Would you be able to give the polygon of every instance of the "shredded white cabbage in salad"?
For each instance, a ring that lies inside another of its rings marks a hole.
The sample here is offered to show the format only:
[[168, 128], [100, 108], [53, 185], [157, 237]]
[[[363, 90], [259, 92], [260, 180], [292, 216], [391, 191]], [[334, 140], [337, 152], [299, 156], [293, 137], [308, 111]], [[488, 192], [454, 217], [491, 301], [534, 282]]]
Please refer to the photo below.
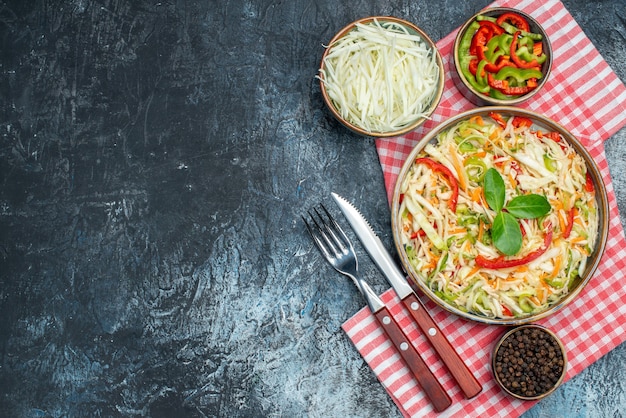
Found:
[[[414, 163], [401, 185], [400, 217], [402, 224], [402, 242], [410, 261], [420, 280], [442, 300], [460, 310], [492, 318], [522, 317], [544, 310], [553, 305], [569, 292], [571, 286], [584, 271], [597, 239], [598, 215], [595, 193], [583, 158], [557, 133], [537, 130], [529, 119], [518, 117], [505, 118], [495, 114], [489, 117], [476, 116], [460, 122], [437, 136], [438, 144], [428, 144], [417, 158], [423, 157], [447, 167], [448, 173], [422, 161]], [[508, 203], [513, 197], [531, 193], [546, 196], [551, 206], [549, 213], [537, 219], [519, 219], [523, 238], [521, 251], [511, 256], [504, 256], [492, 245], [491, 228], [495, 213], [486, 202], [483, 178], [488, 168], [496, 168], [505, 183], [505, 199]], [[455, 194], [453, 183], [458, 187], [458, 201], [454, 209], [451, 204]]]
[[379, 21], [375, 19], [367, 24], [357, 23], [356, 27], [331, 45], [317, 77], [324, 83], [328, 95], [340, 115], [352, 124], [369, 132], [387, 132], [399, 130], [424, 117], [436, 93], [439, 79], [439, 70], [437, 66], [436, 53], [419, 35], [412, 33], [404, 26], [392, 21]]

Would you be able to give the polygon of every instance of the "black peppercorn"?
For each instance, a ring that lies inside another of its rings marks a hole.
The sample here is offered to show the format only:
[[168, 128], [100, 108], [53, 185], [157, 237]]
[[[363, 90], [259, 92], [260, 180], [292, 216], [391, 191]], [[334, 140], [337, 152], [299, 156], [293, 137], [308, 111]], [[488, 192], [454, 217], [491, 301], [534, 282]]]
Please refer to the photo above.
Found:
[[563, 372], [565, 360], [558, 341], [545, 329], [535, 326], [522, 326], [509, 334], [499, 346], [493, 360], [493, 370], [501, 384], [510, 392], [521, 397], [533, 398], [541, 396], [552, 389], [558, 382]]

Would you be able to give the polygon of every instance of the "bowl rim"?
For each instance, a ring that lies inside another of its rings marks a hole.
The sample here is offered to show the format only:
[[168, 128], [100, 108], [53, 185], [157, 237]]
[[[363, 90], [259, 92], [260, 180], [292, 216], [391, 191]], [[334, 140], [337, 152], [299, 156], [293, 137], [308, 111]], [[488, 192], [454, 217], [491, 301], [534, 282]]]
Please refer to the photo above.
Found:
[[[445, 310], [462, 318], [481, 323], [507, 326], [527, 324], [542, 319], [555, 313], [577, 297], [594, 275], [603, 257], [608, 239], [609, 219], [609, 210], [607, 190], [600, 169], [593, 158], [579, 140], [570, 132], [561, 125], [546, 116], [526, 109], [510, 106], [484, 106], [465, 111], [453, 116], [437, 125], [415, 145], [405, 160], [396, 180], [393, 192], [391, 206], [391, 221], [393, 241], [402, 266], [407, 274], [407, 279], [414, 284], [431, 300]], [[463, 311], [447, 303], [439, 298], [419, 279], [404, 250], [401, 241], [399, 227], [399, 200], [402, 181], [413, 164], [414, 159], [426, 144], [434, 140], [440, 132], [463, 120], [479, 115], [484, 116], [491, 112], [503, 113], [509, 116], [522, 116], [530, 119], [546, 128], [558, 131], [564, 138], [584, 159], [594, 184], [599, 215], [598, 230], [598, 240], [592, 254], [587, 260], [586, 274], [580, 278], [576, 287], [556, 303], [543, 311], [534, 314], [521, 317], [505, 318], [491, 318]]]
[[[476, 13], [463, 24], [458, 31], [453, 44], [452, 55], [453, 66], [454, 68], [453, 76], [456, 82], [464, 96], [473, 99], [474, 102], [481, 106], [486, 104], [495, 105], [514, 105], [522, 103], [534, 97], [544, 86], [547, 82], [551, 73], [553, 62], [553, 56], [551, 42], [549, 37], [545, 29], [539, 22], [526, 12], [522, 10], [508, 7], [493, 7], [484, 9]], [[543, 77], [536, 88], [526, 94], [510, 100], [505, 100], [494, 98], [476, 91], [465, 78], [460, 68], [459, 59], [459, 47], [461, 39], [468, 28], [479, 15], [498, 16], [506, 12], [513, 12], [522, 15], [529, 23], [531, 27], [536, 27], [543, 37], [544, 51], [548, 56], [547, 60], [542, 66]]]
[[[517, 327], [513, 327], [505, 332], [497, 341], [491, 353], [491, 371], [499, 387], [505, 391], [509, 395], [515, 398], [523, 400], [536, 400], [545, 398], [556, 390], [562, 383], [567, 373], [568, 363], [567, 352], [564, 345], [559, 337], [552, 331], [543, 325], [535, 324], [526, 324]], [[496, 353], [502, 345], [511, 335], [520, 330], [533, 328], [542, 330], [541, 331], [553, 337], [559, 347], [563, 357], [563, 368], [559, 377], [553, 386], [546, 392], [533, 396], [525, 396], [517, 394], [508, 389], [502, 382], [498, 374], [495, 369], [496, 357]]]
[[[348, 24], [336, 33], [325, 48], [324, 52], [321, 58], [318, 72], [320, 87], [324, 102], [326, 106], [331, 112], [335, 119], [350, 130], [363, 136], [381, 138], [400, 136], [414, 130], [428, 119], [437, 108], [443, 95], [445, 82], [445, 69], [441, 53], [433, 40], [419, 27], [415, 24], [407, 20], [392, 16], [377, 15], [358, 19]], [[439, 74], [437, 89], [430, 106], [423, 116], [419, 118], [414, 122], [399, 130], [383, 132], [369, 131], [354, 124], [344, 119], [339, 113], [333, 104], [329, 96], [323, 79], [323, 75], [319, 70], [323, 70], [325, 66], [325, 60], [335, 42], [342, 37], [355, 28], [357, 24], [365, 24], [375, 20], [380, 21], [391, 22], [402, 25], [415, 32], [432, 48], [436, 56], [436, 60]]]

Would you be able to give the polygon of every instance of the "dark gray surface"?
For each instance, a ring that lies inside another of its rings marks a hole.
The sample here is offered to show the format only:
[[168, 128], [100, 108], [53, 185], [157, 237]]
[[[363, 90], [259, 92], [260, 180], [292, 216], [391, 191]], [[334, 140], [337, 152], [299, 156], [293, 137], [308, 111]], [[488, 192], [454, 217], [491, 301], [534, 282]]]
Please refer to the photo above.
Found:
[[[390, 248], [392, 241], [382, 176], [373, 141], [351, 134], [335, 122], [323, 106], [315, 75], [324, 42], [348, 22], [367, 15], [394, 15], [412, 20], [438, 41], [488, 2], [428, 1], [226, 1], [13, 1], [0, 2], [2, 57], [0, 175], [0, 416], [25, 417], [95, 416], [362, 417], [399, 416], [396, 407], [341, 330], [340, 324], [365, 304], [350, 281], [333, 273], [317, 254], [300, 221], [300, 214], [336, 191], [359, 203]], [[626, 348], [623, 344], [529, 411], [527, 417], [622, 417], [626, 406], [625, 374]], [[626, 10], [624, 1], [564, 0], [567, 7], [621, 79], [626, 81]], [[626, 225], [626, 133], [623, 129], [605, 144], [623, 221]], [[378, 293], [388, 288], [382, 280], [370, 280]], [[376, 271], [361, 252], [365, 273]]]

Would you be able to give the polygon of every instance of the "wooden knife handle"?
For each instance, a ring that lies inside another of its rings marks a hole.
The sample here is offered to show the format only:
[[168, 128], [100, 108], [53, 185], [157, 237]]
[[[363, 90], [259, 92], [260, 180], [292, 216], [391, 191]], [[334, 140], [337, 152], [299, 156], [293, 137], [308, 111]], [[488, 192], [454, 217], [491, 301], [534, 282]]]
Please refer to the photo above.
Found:
[[419, 326], [423, 333], [427, 338], [462, 390], [467, 399], [473, 398], [482, 391], [482, 387], [447, 339], [436, 324], [428, 312], [421, 303], [415, 294], [412, 293], [403, 299], [404, 304], [411, 314]]
[[439, 412], [443, 411], [451, 405], [451, 400], [436, 378], [425, 363], [420, 355], [408, 340], [395, 320], [386, 307], [383, 308], [374, 313], [381, 325], [408, 366], [432, 403], [435, 410]]

